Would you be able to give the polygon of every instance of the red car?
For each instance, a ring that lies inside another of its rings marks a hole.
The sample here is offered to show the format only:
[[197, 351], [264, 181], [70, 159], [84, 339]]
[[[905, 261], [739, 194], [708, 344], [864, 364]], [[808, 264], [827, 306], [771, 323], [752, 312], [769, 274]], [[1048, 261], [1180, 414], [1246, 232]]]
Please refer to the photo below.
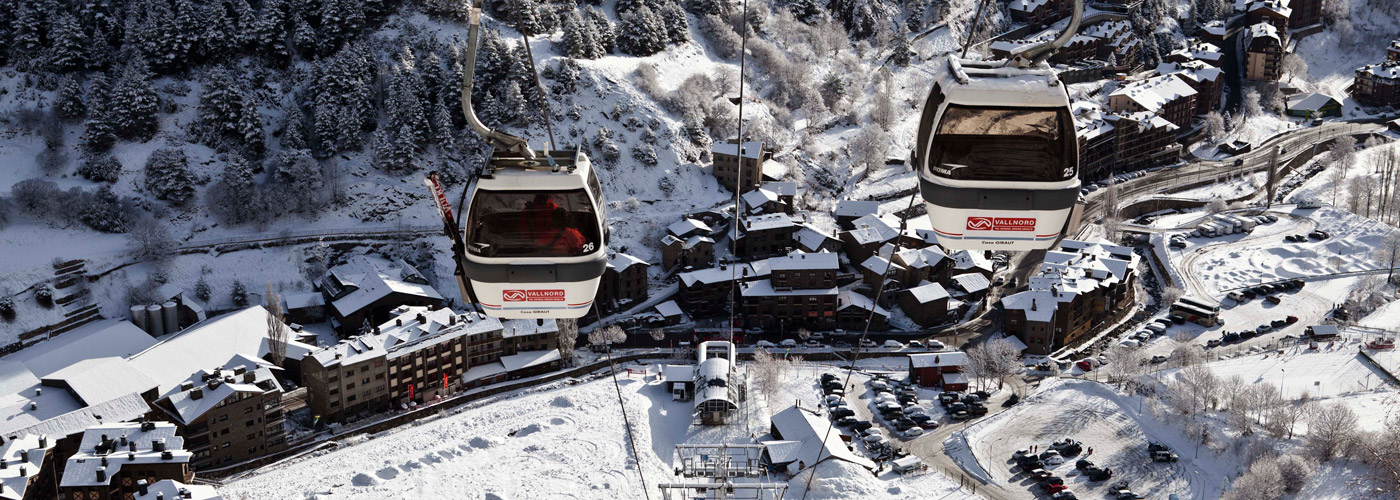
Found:
[[1293, 324], [1297, 322], [1298, 322], [1298, 318], [1296, 316], [1290, 315], [1285, 318], [1287, 319], [1286, 320], [1287, 324]]
[[1053, 494], [1058, 492], [1068, 490], [1067, 486], [1063, 484], [1048, 483], [1044, 483], [1042, 486], [1046, 494]]
[[1092, 370], [1093, 366], [1091, 364], [1088, 360], [1082, 360], [1078, 362], [1074, 365], [1083, 371], [1087, 372]]

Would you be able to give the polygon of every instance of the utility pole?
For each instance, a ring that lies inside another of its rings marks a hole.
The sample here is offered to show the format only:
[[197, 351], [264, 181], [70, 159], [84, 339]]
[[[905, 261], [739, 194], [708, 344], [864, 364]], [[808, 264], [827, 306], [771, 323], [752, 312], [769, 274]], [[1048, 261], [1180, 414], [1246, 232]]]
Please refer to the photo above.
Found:
[[1275, 195], [1278, 171], [1279, 148], [1276, 145], [1271, 152], [1269, 159], [1267, 178], [1267, 197], [1265, 205], [1266, 209], [1271, 208]]

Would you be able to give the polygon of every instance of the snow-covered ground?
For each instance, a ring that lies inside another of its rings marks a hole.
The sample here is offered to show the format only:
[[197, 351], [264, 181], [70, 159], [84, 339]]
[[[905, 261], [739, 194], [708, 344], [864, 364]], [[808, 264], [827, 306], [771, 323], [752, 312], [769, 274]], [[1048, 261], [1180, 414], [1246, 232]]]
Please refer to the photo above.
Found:
[[[631, 454], [613, 385], [608, 377], [508, 394], [429, 421], [403, 427], [323, 453], [276, 465], [237, 480], [220, 489], [226, 497], [252, 500], [302, 498], [349, 499], [490, 498], [505, 500], [532, 499], [644, 499], [637, 468], [640, 464], [651, 498], [660, 498], [656, 484], [678, 481], [672, 473], [676, 443], [747, 443], [768, 433], [768, 412], [754, 390], [736, 422], [727, 426], [707, 427], [691, 425], [692, 402], [674, 402], [657, 379], [655, 364], [626, 366], [638, 371], [650, 369], [649, 375], [620, 376], [619, 385], [633, 428], [639, 458]], [[905, 477], [887, 471], [878, 478], [860, 467], [831, 462], [819, 466], [809, 499], [978, 499], [937, 472]], [[834, 366], [803, 364], [794, 368], [772, 401], [785, 406], [797, 400], [814, 408], [821, 393], [815, 382], [820, 373], [839, 370]], [[806, 474], [791, 479], [788, 497], [802, 496]], [[889, 366], [891, 362], [869, 361], [872, 366]]]
[[1230, 200], [1246, 195], [1255, 193], [1259, 187], [1264, 185], [1267, 173], [1261, 172], [1249, 176], [1230, 179], [1221, 178], [1215, 183], [1169, 194], [1170, 197], [1207, 201], [1217, 199]]

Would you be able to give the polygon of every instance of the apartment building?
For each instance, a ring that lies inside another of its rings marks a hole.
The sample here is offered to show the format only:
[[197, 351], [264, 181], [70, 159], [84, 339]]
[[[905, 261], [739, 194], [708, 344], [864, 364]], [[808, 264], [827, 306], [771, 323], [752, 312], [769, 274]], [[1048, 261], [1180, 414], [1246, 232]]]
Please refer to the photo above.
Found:
[[283, 389], [270, 369], [251, 360], [244, 360], [248, 363], [228, 370], [215, 368], [198, 372], [198, 380], [184, 381], [178, 391], [160, 399], [152, 404], [160, 417], [174, 423], [185, 440], [184, 446], [191, 454], [190, 465], [196, 469], [220, 467], [256, 458], [285, 449], [286, 439], [284, 427], [285, 417], [281, 404]]
[[836, 326], [836, 300], [839, 292], [835, 284], [835, 276], [839, 268], [839, 257], [833, 253], [799, 253], [768, 259], [769, 278], [743, 283], [740, 292], [743, 304], [745, 326], [785, 330], [803, 327], [818, 329], [830, 329]]
[[1180, 127], [1188, 126], [1197, 109], [1196, 102], [1198, 92], [1182, 79], [1172, 75], [1163, 75], [1131, 83], [1110, 94], [1109, 103], [1111, 111], [1128, 113], [1147, 112], [1155, 114]]
[[648, 297], [647, 274], [649, 264], [633, 256], [622, 253], [618, 253], [609, 259], [595, 296], [595, 304], [605, 315], [625, 308], [632, 304], [643, 302]]
[[1293, 13], [1289, 0], [1253, 0], [1246, 6], [1245, 25], [1252, 25], [1265, 23], [1274, 27], [1281, 38], [1287, 39], [1290, 22], [1290, 18]]
[[1284, 52], [1284, 37], [1276, 26], [1265, 22], [1250, 25], [1244, 36], [1244, 44], [1246, 48], [1246, 78], [1252, 80], [1260, 80], [1277, 81], [1281, 74], [1281, 62]]
[[[1364, 66], [1356, 71], [1352, 93], [1354, 99], [1363, 105], [1380, 107], [1389, 106], [1400, 106], [1400, 59]], [[1400, 44], [1399, 41], [1392, 44]]]
[[142, 480], [149, 484], [169, 480], [187, 483], [194, 477], [189, 464], [193, 454], [183, 449], [184, 439], [177, 435], [177, 426], [167, 422], [128, 422], [94, 426], [85, 431], [77, 452], [69, 458], [58, 486], [64, 498], [90, 500], [126, 500], [134, 497]]
[[740, 231], [736, 245], [737, 254], [743, 258], [759, 258], [786, 253], [791, 250], [794, 244], [793, 236], [800, 227], [786, 213], [772, 213], [741, 218]]
[[[711, 151], [713, 162], [712, 173], [725, 188], [742, 193], [747, 192], [758, 187], [762, 180], [762, 165], [771, 155], [762, 142], [750, 141], [739, 145], [732, 141], [714, 142]], [[740, 179], [742, 173], [743, 186], [735, 186]]]
[[46, 500], [57, 498], [58, 494], [56, 469], [55, 464], [57, 452], [54, 441], [47, 435], [27, 435], [0, 437], [0, 486], [0, 500]]
[[1045, 259], [1037, 273], [1029, 279], [1029, 290], [1001, 298], [1004, 328], [1008, 333], [1016, 335], [1026, 345], [1028, 354], [1044, 355], [1092, 336], [1109, 321], [1132, 306], [1138, 258], [1130, 249], [1101, 239], [1096, 241], [1064, 240], [1059, 250], [1047, 252]]
[[1222, 69], [1199, 60], [1188, 60], [1179, 62], [1166, 62], [1159, 65], [1155, 71], [1157, 75], [1162, 76], [1173, 75], [1180, 79], [1197, 92], [1195, 99], [1195, 108], [1192, 112], [1193, 115], [1205, 115], [1219, 107], [1224, 87], [1224, 73]]

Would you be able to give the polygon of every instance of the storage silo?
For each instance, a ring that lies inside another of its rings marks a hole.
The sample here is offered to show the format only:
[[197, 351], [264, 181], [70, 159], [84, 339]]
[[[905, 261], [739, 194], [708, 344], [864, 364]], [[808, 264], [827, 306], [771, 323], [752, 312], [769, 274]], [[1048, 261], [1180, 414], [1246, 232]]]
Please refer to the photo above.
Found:
[[172, 301], [167, 301], [161, 305], [163, 320], [163, 324], [167, 333], [174, 333], [180, 330], [178, 315], [178, 307], [176, 302]]
[[163, 317], [161, 313], [161, 306], [153, 304], [146, 306], [148, 326], [149, 326], [148, 333], [157, 337], [165, 334], [166, 330], [164, 326]]
[[134, 305], [130, 307], [130, 318], [133, 324], [134, 324], [143, 331], [149, 333], [149, 329], [147, 327], [147, 315], [145, 305]]

